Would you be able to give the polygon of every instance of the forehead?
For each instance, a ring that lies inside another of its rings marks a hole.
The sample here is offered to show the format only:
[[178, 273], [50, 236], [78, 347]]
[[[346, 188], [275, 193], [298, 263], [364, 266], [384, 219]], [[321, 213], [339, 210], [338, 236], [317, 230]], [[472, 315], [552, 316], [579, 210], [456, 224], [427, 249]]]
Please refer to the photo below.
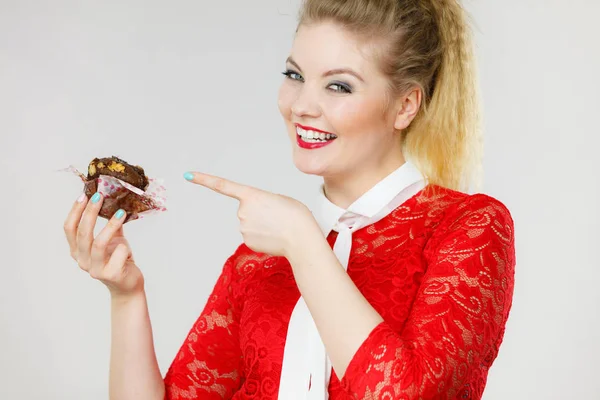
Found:
[[361, 41], [353, 34], [333, 23], [327, 22], [304, 24], [300, 25], [292, 45], [291, 56], [300, 66], [304, 70], [318, 72], [329, 69], [344, 67], [349, 67], [363, 74], [375, 73], [377, 69], [370, 51], [373, 44], [365, 41]]

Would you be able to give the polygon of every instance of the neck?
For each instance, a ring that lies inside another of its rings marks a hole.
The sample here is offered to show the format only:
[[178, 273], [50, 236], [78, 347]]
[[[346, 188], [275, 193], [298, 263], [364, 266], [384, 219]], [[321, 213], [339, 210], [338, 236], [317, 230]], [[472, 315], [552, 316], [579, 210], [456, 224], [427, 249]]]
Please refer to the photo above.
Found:
[[346, 209], [359, 198], [386, 177], [401, 166], [406, 162], [404, 157], [400, 155], [370, 168], [364, 168], [364, 166], [356, 170], [350, 171], [343, 176], [334, 176], [324, 177], [324, 189], [326, 197], [333, 203], [342, 208]]

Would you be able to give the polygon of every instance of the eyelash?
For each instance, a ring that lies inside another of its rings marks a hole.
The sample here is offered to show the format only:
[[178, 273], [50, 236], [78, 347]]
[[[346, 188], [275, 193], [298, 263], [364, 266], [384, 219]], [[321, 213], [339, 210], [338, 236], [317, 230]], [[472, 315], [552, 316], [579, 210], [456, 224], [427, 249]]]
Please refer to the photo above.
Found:
[[[339, 87], [339, 89], [329, 89], [332, 91], [336, 93], [348, 94], [352, 93], [352, 88], [350, 85], [340, 82], [334, 82], [329, 85], [330, 86], [334, 85]], [[292, 70], [288, 69], [282, 73], [287, 78], [291, 80], [304, 82], [303, 81], [303, 79], [300, 74]], [[301, 78], [293, 78], [294, 75], [296, 75]]]

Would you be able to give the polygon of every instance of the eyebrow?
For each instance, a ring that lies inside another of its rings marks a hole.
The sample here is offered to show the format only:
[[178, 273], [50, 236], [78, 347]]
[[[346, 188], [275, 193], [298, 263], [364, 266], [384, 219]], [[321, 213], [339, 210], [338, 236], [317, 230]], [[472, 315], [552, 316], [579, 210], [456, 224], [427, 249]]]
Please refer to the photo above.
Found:
[[[362, 82], [364, 82], [364, 79], [357, 73], [351, 69], [349, 68], [336, 68], [338, 69], [333, 69], [328, 71], [323, 74], [323, 77], [327, 77], [332, 75], [343, 74], [347, 74], [351, 75], [355, 77]], [[290, 63], [291, 64], [295, 67], [301, 72], [302, 72], [302, 70], [299, 65], [295, 62], [291, 56], [287, 58], [286, 63]]]

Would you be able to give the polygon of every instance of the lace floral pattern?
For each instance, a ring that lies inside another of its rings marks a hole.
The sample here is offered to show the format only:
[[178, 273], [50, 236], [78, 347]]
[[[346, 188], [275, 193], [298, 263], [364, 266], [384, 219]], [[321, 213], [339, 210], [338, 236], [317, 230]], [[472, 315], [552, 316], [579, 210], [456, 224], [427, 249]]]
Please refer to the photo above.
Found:
[[[513, 224], [510, 213], [502, 203], [486, 195], [468, 195], [446, 189], [429, 187], [410, 199], [384, 219], [355, 233], [348, 273], [364, 296], [382, 316], [384, 321], [374, 329], [356, 353], [341, 381], [334, 372], [329, 386], [330, 400], [366, 399], [480, 399], [485, 385], [488, 371], [498, 352], [511, 305], [515, 262]], [[166, 375], [167, 399], [276, 399], [286, 334], [291, 313], [300, 295], [287, 259], [254, 253], [242, 244], [227, 261], [203, 312], [194, 325]], [[337, 236], [334, 231], [327, 239], [332, 246]]]

